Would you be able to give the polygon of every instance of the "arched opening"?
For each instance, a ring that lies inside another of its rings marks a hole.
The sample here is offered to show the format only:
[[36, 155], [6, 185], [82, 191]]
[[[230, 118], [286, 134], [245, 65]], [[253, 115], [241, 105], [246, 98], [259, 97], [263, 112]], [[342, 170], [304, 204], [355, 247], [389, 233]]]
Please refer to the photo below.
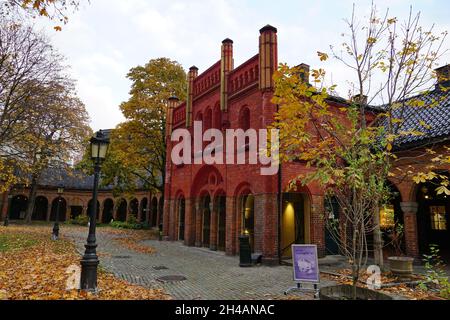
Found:
[[143, 198], [141, 201], [140, 206], [140, 213], [141, 213], [140, 217], [140, 221], [143, 222], [147, 222], [149, 218], [148, 217], [148, 200], [147, 198]]
[[419, 249], [423, 253], [429, 253], [429, 248], [431, 244], [438, 245], [441, 251], [442, 258], [448, 263], [450, 260], [450, 230], [449, 226], [450, 216], [450, 197], [444, 193], [439, 194], [436, 190], [440, 185], [440, 182], [437, 178], [432, 181], [419, 185], [416, 197], [418, 204], [417, 220]]
[[137, 219], [139, 211], [139, 201], [135, 198], [130, 201], [130, 214], [131, 214]]
[[[52, 203], [50, 218], [50, 221], [56, 221], [56, 217], [58, 216], [58, 220], [62, 222], [66, 220], [67, 204], [65, 199], [61, 197], [62, 198], [58, 197], [53, 200]], [[58, 208], [58, 203], [59, 205], [59, 211]]]
[[304, 244], [308, 242], [308, 238], [307, 233], [309, 228], [306, 222], [308, 217], [307, 212], [309, 204], [309, 198], [306, 193], [296, 192], [282, 193], [282, 207], [281, 230], [281, 254], [283, 258], [290, 258], [292, 254], [291, 247], [294, 244]]
[[180, 241], [184, 241], [185, 237], [185, 198], [182, 196], [181, 196], [178, 201], [178, 240]]
[[[91, 212], [93, 209], [93, 205], [94, 203], [92, 198], [88, 203], [87, 214], [90, 218]], [[100, 208], [100, 204], [98, 200], [97, 201], [96, 216], [96, 220], [100, 219], [99, 218]]]
[[247, 194], [242, 196], [241, 209], [241, 233], [249, 236], [250, 244], [252, 252], [254, 252], [255, 243], [254, 238], [254, 225], [255, 221], [254, 216], [254, 196], [251, 194]]
[[35, 201], [34, 208], [32, 216], [32, 220], [39, 221], [46, 221], [47, 217], [48, 207], [48, 201], [46, 197], [42, 196], [38, 196]]
[[102, 223], [106, 223], [104, 224], [110, 223], [113, 218], [114, 205], [114, 201], [113, 200], [108, 198], [104, 201], [103, 206], [102, 219]]
[[204, 128], [205, 131], [212, 128], [212, 109], [210, 108], [208, 108], [205, 113]]
[[125, 222], [127, 217], [127, 202], [125, 199], [121, 198], [122, 199], [119, 199], [116, 217], [118, 221], [120, 221]]
[[71, 199], [69, 208], [70, 210], [70, 219], [77, 219], [75, 218], [83, 214], [83, 209], [84, 205], [82, 201], [80, 199], [76, 198], [72, 200]]
[[202, 198], [202, 209], [201, 211], [202, 215], [201, 220], [202, 218], [202, 245], [205, 247], [209, 247], [210, 243], [210, 236], [211, 214], [211, 199], [209, 195], [210, 194], [206, 195]]
[[151, 204], [151, 224], [153, 227], [157, 227], [157, 223], [158, 207], [158, 201], [156, 197], [153, 197]]
[[217, 249], [220, 251], [225, 251], [226, 241], [226, 196], [223, 194], [216, 196], [217, 220], [218, 218], [217, 225]]
[[25, 218], [26, 211], [27, 207], [28, 199], [26, 196], [22, 195], [15, 195], [11, 201], [11, 207], [9, 210], [9, 219], [14, 220], [21, 220]]

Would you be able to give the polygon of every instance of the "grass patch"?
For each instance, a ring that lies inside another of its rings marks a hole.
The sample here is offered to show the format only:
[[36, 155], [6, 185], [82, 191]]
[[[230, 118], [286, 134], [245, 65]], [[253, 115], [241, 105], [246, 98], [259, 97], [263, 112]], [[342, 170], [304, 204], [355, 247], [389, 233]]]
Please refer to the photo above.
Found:
[[4, 252], [18, 250], [22, 250], [33, 246], [38, 244], [38, 240], [33, 237], [29, 235], [20, 234], [16, 233], [8, 233], [6, 234], [0, 234], [0, 252]]

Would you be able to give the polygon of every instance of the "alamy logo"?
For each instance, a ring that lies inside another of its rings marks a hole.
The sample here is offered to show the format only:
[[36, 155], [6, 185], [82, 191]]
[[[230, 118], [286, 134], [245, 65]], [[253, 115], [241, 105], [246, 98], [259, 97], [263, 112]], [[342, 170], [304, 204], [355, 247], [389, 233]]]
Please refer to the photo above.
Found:
[[[171, 154], [172, 161], [175, 165], [190, 164], [206, 164], [211, 165], [215, 164], [240, 165], [246, 164], [261, 165], [260, 172], [261, 175], [274, 175], [278, 173], [279, 165], [279, 131], [276, 129], [261, 129], [257, 130], [253, 129], [249, 129], [245, 131], [242, 129], [229, 129], [225, 130], [225, 138], [222, 131], [217, 129], [209, 129], [203, 132], [202, 121], [194, 121], [194, 135], [193, 138], [189, 130], [182, 128], [174, 130], [171, 137], [171, 142], [178, 142], [173, 148]], [[205, 147], [205, 143], [210, 143]]]

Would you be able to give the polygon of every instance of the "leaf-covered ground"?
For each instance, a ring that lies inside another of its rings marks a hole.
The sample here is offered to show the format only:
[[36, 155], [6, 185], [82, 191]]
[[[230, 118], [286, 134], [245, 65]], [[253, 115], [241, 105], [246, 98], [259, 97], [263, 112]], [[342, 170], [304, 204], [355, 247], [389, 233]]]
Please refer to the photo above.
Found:
[[[67, 290], [67, 283], [72, 274], [70, 269], [80, 265], [80, 256], [77, 252], [73, 243], [63, 238], [57, 241], [51, 241], [51, 227], [10, 226], [6, 227], [0, 226], [0, 299], [27, 300], [40, 299], [45, 300], [88, 299], [97, 300], [163, 300], [171, 298], [160, 289], [151, 290], [127, 283], [100, 269], [98, 276], [98, 286], [100, 290], [97, 295], [89, 294], [75, 290]], [[109, 232], [126, 233], [121, 230], [107, 230]], [[137, 236], [136, 241], [127, 240], [131, 243], [135, 243], [142, 236]]]

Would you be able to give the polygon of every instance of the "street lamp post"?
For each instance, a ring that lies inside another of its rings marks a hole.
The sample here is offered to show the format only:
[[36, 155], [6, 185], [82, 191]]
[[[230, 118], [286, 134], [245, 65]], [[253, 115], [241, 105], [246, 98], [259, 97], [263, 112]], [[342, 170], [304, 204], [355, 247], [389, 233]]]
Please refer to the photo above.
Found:
[[94, 173], [93, 200], [90, 213], [89, 233], [85, 247], [86, 249], [81, 261], [81, 276], [80, 285], [82, 290], [93, 292], [97, 292], [97, 269], [99, 262], [96, 252], [96, 221], [97, 201], [98, 189], [99, 175], [102, 163], [105, 159], [109, 144], [109, 140], [100, 129], [90, 141], [91, 156], [94, 163]]
[[64, 191], [64, 187], [60, 185], [57, 190], [58, 198], [57, 204], [56, 217], [53, 229], [52, 238], [54, 240], [58, 240], [59, 236], [59, 223], [60, 207], [62, 200], [62, 195]]
[[10, 192], [7, 197], [8, 201], [8, 206], [5, 219], [4, 221], [4, 225], [5, 227], [9, 225], [9, 217], [11, 209], [11, 207], [13, 196]]

